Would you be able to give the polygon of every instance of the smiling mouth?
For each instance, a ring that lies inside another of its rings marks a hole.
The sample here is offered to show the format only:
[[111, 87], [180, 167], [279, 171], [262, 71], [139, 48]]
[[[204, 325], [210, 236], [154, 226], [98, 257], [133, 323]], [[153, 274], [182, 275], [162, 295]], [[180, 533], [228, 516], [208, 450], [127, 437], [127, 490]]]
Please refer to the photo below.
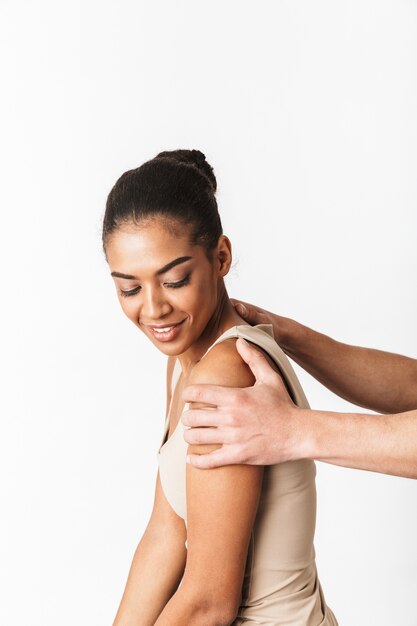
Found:
[[173, 325], [162, 328], [151, 327], [152, 330], [157, 333], [161, 333], [168, 332], [174, 328], [177, 324]]
[[169, 341], [175, 338], [178, 334], [180, 330], [181, 325], [184, 323], [185, 319], [180, 322], [176, 324], [167, 325], [158, 327], [149, 325], [148, 328], [155, 338], [159, 340], [165, 341]]
[[173, 328], [181, 324], [186, 320], [182, 320], [182, 321], [177, 323], [163, 326], [156, 326], [148, 325], [148, 326], [152, 331], [159, 332], [167, 332], [171, 330]]

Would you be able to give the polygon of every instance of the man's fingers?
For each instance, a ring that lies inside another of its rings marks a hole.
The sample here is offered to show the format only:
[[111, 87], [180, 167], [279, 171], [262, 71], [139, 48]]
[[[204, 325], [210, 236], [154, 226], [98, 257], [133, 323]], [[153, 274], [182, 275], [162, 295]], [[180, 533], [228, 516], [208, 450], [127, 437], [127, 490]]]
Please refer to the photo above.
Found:
[[246, 462], [243, 453], [238, 451], [240, 450], [231, 446], [226, 446], [209, 453], [200, 455], [192, 454], [194, 455], [187, 455], [187, 463], [190, 463], [193, 467], [201, 469], [210, 469], [226, 465], [235, 464], [240, 464]]
[[260, 324], [265, 323], [272, 323], [270, 318], [265, 311], [259, 309], [253, 305], [245, 302], [234, 299], [231, 299], [232, 304], [234, 305], [237, 311], [246, 321], [252, 325]]
[[182, 426], [195, 428], [200, 427], [216, 427], [225, 425], [227, 421], [226, 416], [217, 409], [190, 409], [184, 411], [181, 416]]
[[196, 384], [194, 385], [190, 385], [185, 388], [182, 393], [182, 398], [184, 402], [197, 402], [215, 405], [215, 406], [224, 405], [228, 405], [233, 401], [233, 397], [235, 390], [228, 388], [215, 385], [203, 384]]
[[257, 383], [273, 384], [278, 385], [277, 380], [281, 379], [276, 373], [262, 354], [248, 342], [239, 336], [236, 344], [237, 349], [242, 358], [250, 368], [256, 379]]
[[187, 443], [192, 444], [225, 444], [232, 443], [233, 436], [231, 432], [226, 429], [212, 428], [189, 428], [184, 430], [184, 438]]

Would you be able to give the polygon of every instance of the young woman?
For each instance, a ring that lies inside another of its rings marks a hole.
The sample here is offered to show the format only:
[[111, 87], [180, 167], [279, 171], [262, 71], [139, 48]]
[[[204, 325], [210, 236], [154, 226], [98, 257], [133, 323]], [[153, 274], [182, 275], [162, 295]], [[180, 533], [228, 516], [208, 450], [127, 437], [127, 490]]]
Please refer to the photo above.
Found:
[[253, 385], [254, 377], [236, 349], [236, 339], [242, 336], [262, 350], [274, 368], [282, 376], [295, 403], [309, 407], [290, 364], [273, 339], [271, 326], [248, 326], [231, 305], [224, 282], [232, 261], [231, 244], [223, 232], [215, 198], [216, 180], [213, 171], [200, 151], [179, 150], [161, 153], [138, 168], [122, 174], [108, 196], [103, 227], [103, 246], [123, 311], [160, 351], [167, 355], [168, 402], [164, 436], [159, 453], [159, 465], [153, 510], [147, 527], [135, 553], [124, 592], [113, 626], [213, 626], [248, 624], [307, 626], [337, 626], [334, 615], [326, 605], [317, 575], [313, 544], [315, 520], [315, 463], [304, 460], [267, 467], [235, 465], [209, 470], [196, 469], [186, 463], [187, 452], [202, 453], [217, 446], [186, 446], [179, 419], [184, 407], [181, 394], [185, 384], [204, 383], [238, 387]]

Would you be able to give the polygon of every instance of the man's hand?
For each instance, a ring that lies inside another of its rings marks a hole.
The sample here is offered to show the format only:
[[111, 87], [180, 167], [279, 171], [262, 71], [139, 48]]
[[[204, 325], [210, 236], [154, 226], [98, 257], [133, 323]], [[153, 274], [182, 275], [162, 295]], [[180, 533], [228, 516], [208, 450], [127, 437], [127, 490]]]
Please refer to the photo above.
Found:
[[196, 467], [206, 469], [223, 465], [244, 463], [266, 465], [301, 458], [296, 452], [299, 443], [297, 435], [303, 411], [294, 405], [287, 392], [282, 378], [271, 367], [264, 356], [243, 339], [239, 338], [235, 344], [242, 358], [250, 367], [256, 379], [254, 387], [235, 389], [209, 385], [192, 385], [183, 390], [183, 401], [188, 402], [201, 402], [213, 405], [217, 408], [184, 411], [181, 419], [184, 426], [192, 428], [185, 429], [184, 438], [189, 444], [222, 444], [221, 448], [205, 455], [191, 455], [187, 460]]
[[242, 301], [231, 298], [231, 302], [236, 309], [236, 310], [249, 324], [253, 325], [265, 323], [268, 324], [273, 324], [273, 320], [274, 314], [259, 307]]
[[272, 324], [275, 339], [285, 352], [285, 338], [288, 333], [288, 328], [289, 324], [296, 324], [295, 322], [254, 305], [235, 299], [230, 299], [237, 312], [247, 322], [253, 326], [259, 324]]
[[237, 389], [205, 385], [191, 386], [184, 390], [183, 397], [186, 402], [199, 401], [213, 405], [213, 409], [184, 411], [182, 418], [183, 424], [192, 428], [185, 430], [184, 439], [190, 443], [219, 443], [222, 448], [205, 455], [192, 455], [189, 460], [197, 468], [211, 468], [227, 464], [272, 464], [305, 458], [318, 460], [342, 466], [413, 478], [417, 477], [417, 359], [381, 351], [344, 344], [287, 318], [281, 317], [253, 305], [233, 300], [236, 310], [250, 324], [272, 324], [276, 341], [284, 352], [331, 391], [351, 402], [385, 415], [342, 413], [302, 409], [294, 405], [288, 395], [282, 380], [259, 351], [240, 339], [236, 343], [239, 353], [251, 368], [256, 379], [254, 386], [246, 389]]
[[382, 413], [392, 414], [417, 410], [417, 359], [383, 351], [345, 344], [290, 319], [275, 314], [248, 303], [237, 300], [231, 300], [237, 311], [249, 324], [272, 324], [275, 338], [283, 351], [294, 361], [335, 394], [356, 405]]

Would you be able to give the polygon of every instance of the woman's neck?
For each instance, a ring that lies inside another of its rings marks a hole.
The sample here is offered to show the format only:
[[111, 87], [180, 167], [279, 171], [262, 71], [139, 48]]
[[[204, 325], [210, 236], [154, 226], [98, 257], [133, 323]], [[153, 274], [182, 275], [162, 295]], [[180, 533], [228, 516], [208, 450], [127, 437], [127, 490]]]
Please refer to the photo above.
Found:
[[228, 296], [224, 283], [219, 286], [219, 295], [216, 308], [213, 314], [199, 339], [182, 354], [177, 358], [179, 358], [184, 376], [187, 376], [193, 367], [203, 356], [211, 345], [230, 327], [241, 324], [246, 324], [245, 320], [238, 315]]

